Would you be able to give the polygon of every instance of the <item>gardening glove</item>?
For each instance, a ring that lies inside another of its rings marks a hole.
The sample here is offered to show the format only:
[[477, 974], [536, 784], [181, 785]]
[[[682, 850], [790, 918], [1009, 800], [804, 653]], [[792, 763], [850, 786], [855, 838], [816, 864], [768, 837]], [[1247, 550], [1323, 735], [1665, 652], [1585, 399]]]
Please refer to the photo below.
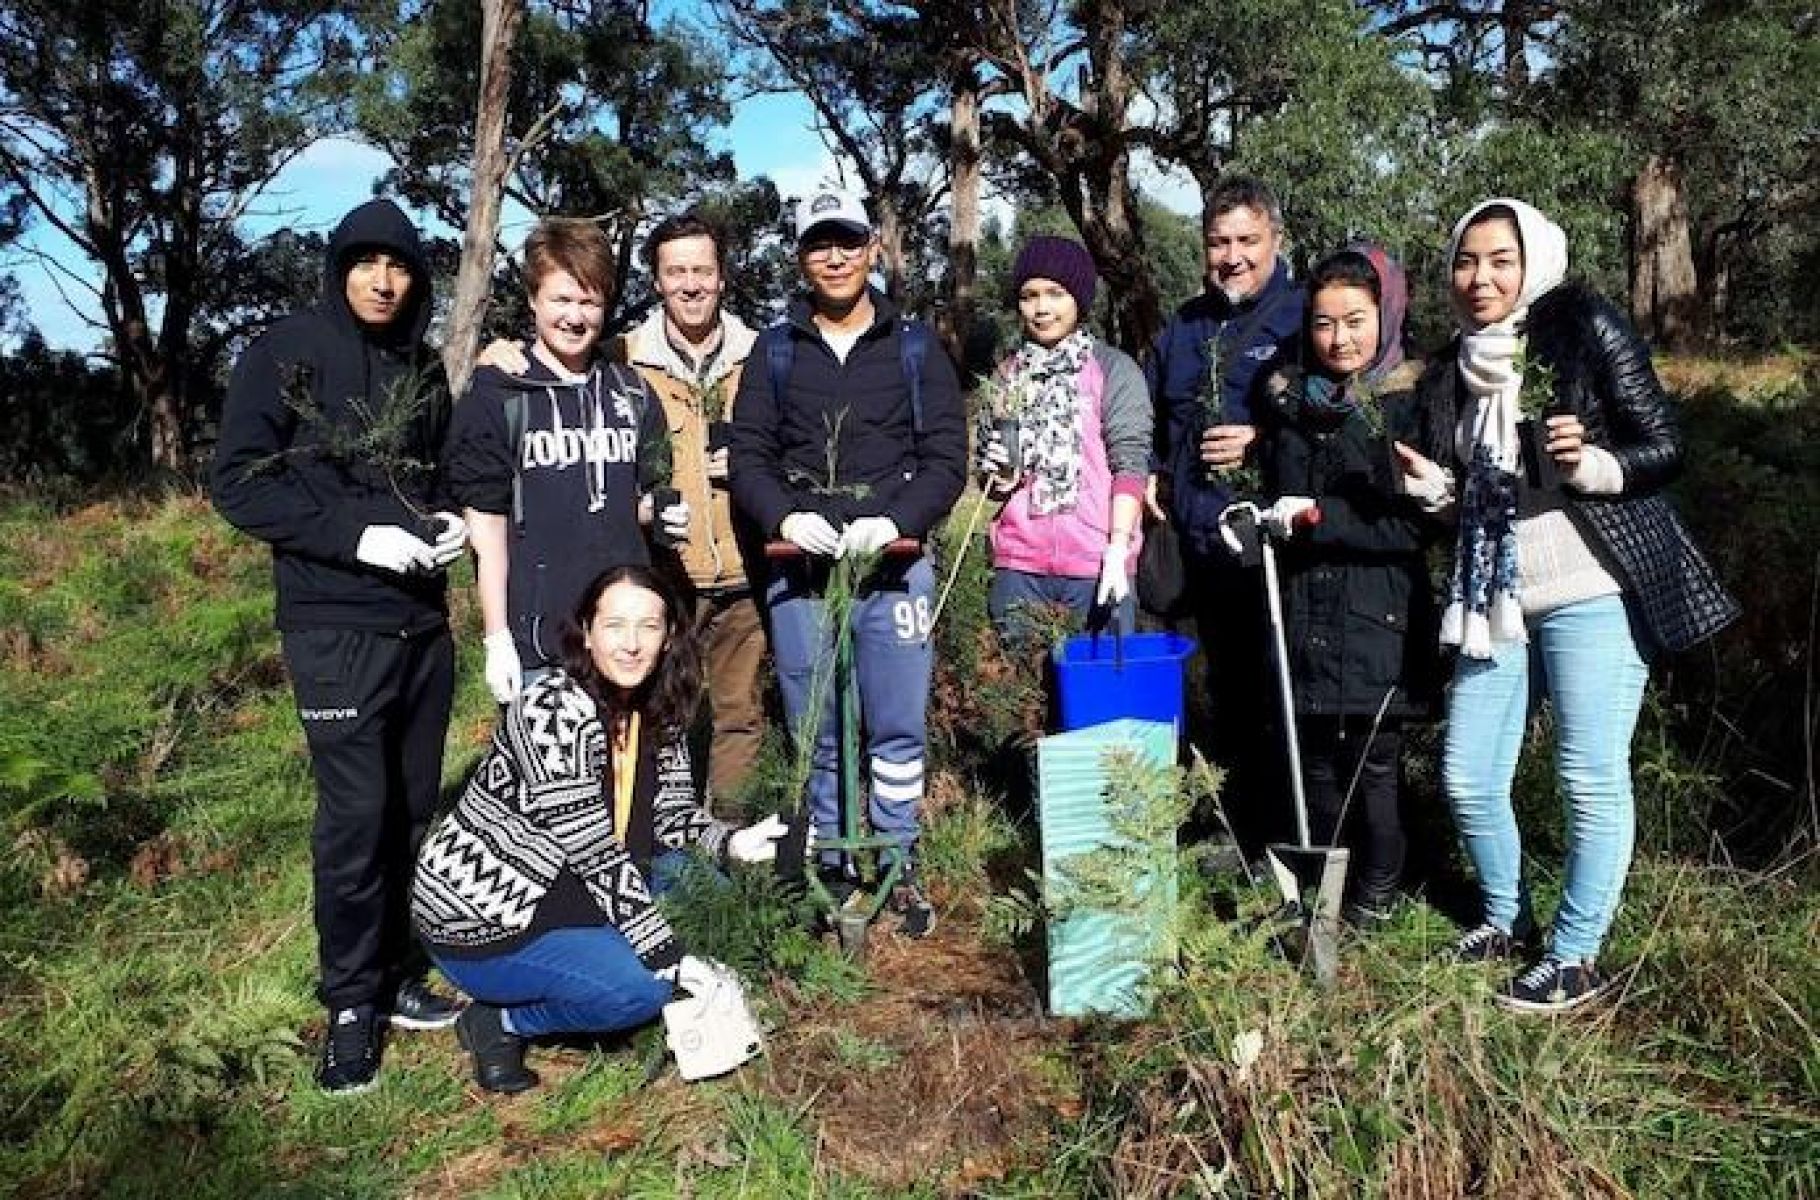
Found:
[[1130, 581], [1126, 569], [1129, 550], [1126, 542], [1121, 539], [1109, 542], [1103, 551], [1095, 599], [1096, 605], [1104, 607], [1120, 605], [1130, 593]]
[[391, 525], [371, 525], [362, 530], [354, 556], [361, 563], [400, 575], [427, 572], [437, 569], [436, 551], [432, 546], [399, 526]]
[[469, 530], [466, 522], [453, 512], [439, 511], [432, 517], [439, 525], [440, 530], [432, 547], [438, 567], [447, 567], [459, 558], [468, 543]]
[[1318, 511], [1316, 501], [1311, 498], [1300, 496], [1283, 496], [1260, 513], [1260, 522], [1268, 533], [1279, 540], [1288, 540], [1295, 533], [1298, 520], [1304, 519], [1306, 514]]
[[687, 502], [679, 500], [674, 504], [667, 506], [655, 514], [656, 523], [664, 537], [674, 544], [681, 543], [687, 540], [690, 514]]
[[894, 521], [887, 517], [874, 516], [856, 519], [847, 525], [841, 535], [838, 557], [847, 554], [865, 555], [877, 552], [899, 537], [899, 531]]
[[736, 973], [722, 964], [685, 955], [677, 966], [674, 979], [679, 996], [663, 1006], [665, 1041], [675, 1058], [680, 1076], [687, 1083], [724, 1074], [763, 1052], [763, 1037]]
[[781, 536], [809, 554], [830, 557], [839, 556], [843, 539], [826, 518], [817, 513], [804, 511], [791, 513], [781, 521], [779, 531]]
[[1396, 478], [1397, 489], [1403, 494], [1412, 497], [1428, 513], [1438, 513], [1454, 501], [1454, 477], [1448, 470], [1399, 441], [1393, 444], [1399, 468]]
[[788, 833], [788, 826], [781, 816], [774, 814], [764, 820], [733, 833], [728, 839], [727, 852], [729, 859], [738, 862], [752, 864], [774, 861], [777, 854], [777, 842]]
[[498, 704], [508, 704], [518, 696], [522, 685], [522, 665], [511, 631], [507, 629], [500, 629], [483, 637], [485, 653], [484, 677], [487, 687]]

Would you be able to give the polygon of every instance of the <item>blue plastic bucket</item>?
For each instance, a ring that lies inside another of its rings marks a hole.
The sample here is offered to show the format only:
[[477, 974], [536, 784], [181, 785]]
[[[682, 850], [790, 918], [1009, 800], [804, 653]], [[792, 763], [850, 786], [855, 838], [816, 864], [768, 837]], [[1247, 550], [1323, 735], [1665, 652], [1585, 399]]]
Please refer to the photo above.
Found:
[[1071, 731], [1123, 718], [1171, 723], [1180, 735], [1184, 711], [1184, 671], [1186, 662], [1196, 649], [1195, 641], [1178, 633], [1133, 633], [1122, 638], [1122, 649], [1113, 633], [1075, 635], [1057, 645], [1051, 653], [1056, 677], [1061, 731]]

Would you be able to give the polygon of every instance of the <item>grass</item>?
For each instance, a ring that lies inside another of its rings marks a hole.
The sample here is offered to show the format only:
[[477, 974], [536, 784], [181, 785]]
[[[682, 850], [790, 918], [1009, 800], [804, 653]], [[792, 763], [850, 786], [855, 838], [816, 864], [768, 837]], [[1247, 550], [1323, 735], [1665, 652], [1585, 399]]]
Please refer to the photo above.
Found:
[[[1027, 739], [1040, 722], [1040, 675], [1004, 659], [984, 629], [983, 570], [971, 563], [943, 620], [926, 859], [944, 921], [924, 944], [878, 935], [862, 969], [797, 930], [794, 904], [755, 876], [685, 891], [672, 910], [692, 943], [741, 964], [772, 1032], [769, 1055], [727, 1080], [694, 1086], [643, 1077], [644, 1042], [536, 1051], [545, 1086], [515, 1099], [479, 1094], [448, 1036], [399, 1037], [375, 1092], [346, 1100], [321, 1097], [309, 1079], [318, 1032], [307, 858], [312, 789], [271, 631], [265, 558], [191, 497], [57, 511], [25, 501], [0, 506], [0, 1058], [0, 1194], [27, 1196], [341, 1197], [1454, 1196], [1770, 1197], [1820, 1195], [1819, 866], [1810, 852], [1749, 872], [1702, 854], [1712, 821], [1685, 815], [1735, 792], [1731, 757], [1688, 742], [1672, 696], [1647, 719], [1637, 752], [1645, 802], [1644, 844], [1606, 961], [1623, 971], [1618, 1002], [1570, 1020], [1518, 1019], [1488, 1003], [1497, 975], [1442, 963], [1456, 925], [1426, 900], [1405, 903], [1385, 933], [1347, 946], [1339, 987], [1318, 991], [1255, 925], [1271, 901], [1263, 892], [1183, 876], [1179, 966], [1162, 977], [1154, 1020], [1126, 1024], [1043, 1020], [1040, 1014], [1041, 913], [1030, 876], [1037, 835], [1028, 807]], [[465, 637], [445, 782], [459, 784], [490, 727], [473, 638]], [[1540, 900], [1551, 903], [1559, 849], [1535, 840]], [[1547, 812], [1546, 779], [1528, 784], [1533, 812]], [[456, 620], [472, 626], [464, 581]]]

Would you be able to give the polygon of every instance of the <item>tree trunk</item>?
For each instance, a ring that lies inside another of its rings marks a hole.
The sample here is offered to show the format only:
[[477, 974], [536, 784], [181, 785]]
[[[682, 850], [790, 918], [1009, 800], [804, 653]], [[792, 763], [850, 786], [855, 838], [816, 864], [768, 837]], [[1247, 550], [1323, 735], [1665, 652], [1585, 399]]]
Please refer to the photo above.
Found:
[[1632, 185], [1631, 308], [1639, 333], [1659, 345], [1672, 350], [1686, 350], [1697, 342], [1701, 333], [1699, 292], [1694, 261], [1690, 225], [1680, 169], [1674, 162], [1652, 154], [1638, 171]]
[[890, 191], [881, 188], [873, 194], [878, 217], [878, 233], [881, 255], [880, 263], [884, 277], [886, 294], [896, 301], [901, 301], [905, 293], [906, 257], [903, 245], [902, 219]]
[[969, 69], [955, 76], [951, 94], [949, 267], [947, 304], [942, 332], [952, 358], [967, 371], [973, 366], [968, 352], [974, 321], [978, 249], [981, 228], [980, 201], [982, 170], [979, 81], [975, 72]]
[[497, 231], [505, 184], [511, 161], [505, 146], [512, 50], [525, 14], [525, 0], [482, 0], [482, 61], [475, 138], [470, 204], [443, 357], [452, 394], [459, 396], [466, 390], [476, 355], [491, 287]]

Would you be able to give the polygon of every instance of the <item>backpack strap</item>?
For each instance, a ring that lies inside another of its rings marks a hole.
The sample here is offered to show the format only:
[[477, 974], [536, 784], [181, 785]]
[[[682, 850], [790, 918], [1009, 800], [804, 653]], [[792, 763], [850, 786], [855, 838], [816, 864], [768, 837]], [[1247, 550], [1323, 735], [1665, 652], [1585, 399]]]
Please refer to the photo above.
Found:
[[762, 336], [765, 343], [765, 353], [774, 409], [780, 412], [784, 405], [794, 358], [794, 343], [787, 324], [782, 322], [768, 328]]
[[900, 324], [900, 351], [901, 369], [909, 391], [912, 410], [913, 433], [919, 437], [925, 428], [923, 405], [923, 369], [929, 350], [931, 334], [927, 326], [906, 318]]
[[524, 507], [522, 474], [523, 442], [527, 417], [527, 401], [523, 389], [512, 387], [503, 401], [508, 443], [512, 451], [511, 504], [511, 517], [514, 528], [522, 533], [524, 526]]

